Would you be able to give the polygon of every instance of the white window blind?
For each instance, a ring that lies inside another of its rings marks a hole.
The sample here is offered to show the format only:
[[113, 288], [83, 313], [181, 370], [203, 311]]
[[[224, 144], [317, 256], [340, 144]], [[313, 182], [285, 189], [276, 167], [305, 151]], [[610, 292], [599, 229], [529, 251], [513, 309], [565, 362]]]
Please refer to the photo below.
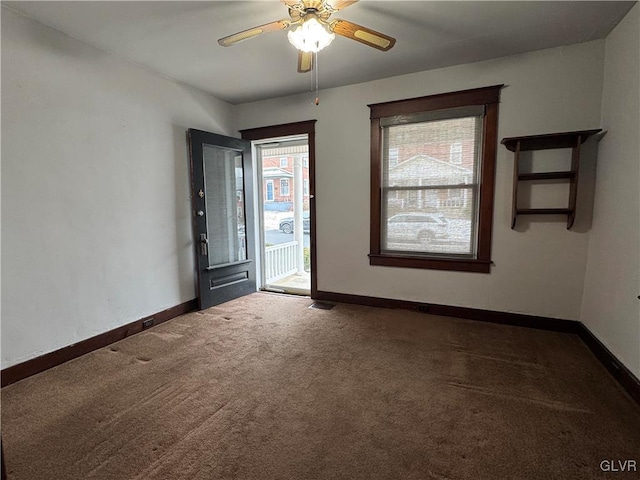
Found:
[[[407, 253], [411, 255], [476, 258], [478, 203], [484, 106], [477, 105], [382, 118], [380, 124], [382, 129], [381, 234], [381, 250], [385, 253]], [[458, 153], [454, 158], [451, 154], [452, 150]]]

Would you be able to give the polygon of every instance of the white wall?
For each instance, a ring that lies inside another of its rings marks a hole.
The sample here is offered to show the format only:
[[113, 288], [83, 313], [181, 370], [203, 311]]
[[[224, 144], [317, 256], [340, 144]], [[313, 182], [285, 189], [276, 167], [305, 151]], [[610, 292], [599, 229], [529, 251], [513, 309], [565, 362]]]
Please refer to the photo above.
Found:
[[590, 330], [638, 377], [640, 377], [640, 275], [640, 104], [640, 6], [636, 5], [606, 39], [604, 88], [602, 104], [602, 127], [608, 132], [600, 144], [597, 171], [593, 226], [590, 240], [585, 287], [581, 319]]
[[[582, 320], [637, 376], [640, 371], [640, 320], [638, 312], [638, 193], [638, 5], [606, 40], [606, 78], [602, 97], [605, 41], [592, 42], [322, 91], [318, 108], [312, 104], [312, 93], [233, 107], [205, 94], [148, 72], [2, 8], [2, 368], [72, 344], [194, 297], [187, 152], [183, 133], [189, 126], [229, 135], [240, 129], [317, 118], [318, 287], [323, 290]], [[562, 222], [519, 220], [517, 232], [510, 229], [512, 154], [498, 146], [492, 273], [488, 275], [368, 266], [369, 212], [369, 112], [367, 104], [489, 85], [503, 83], [499, 137], [593, 128], [603, 127], [610, 131], [600, 146], [595, 216], [592, 230], [580, 227], [568, 232]]]
[[2, 8], [2, 368], [36, 357], [194, 298], [193, 261], [191, 234], [188, 165], [185, 130], [192, 127], [224, 134], [233, 134], [232, 106], [198, 91], [167, 80]]
[[[504, 83], [499, 123], [498, 138], [595, 128], [599, 128], [603, 70], [604, 40], [552, 49], [321, 91], [319, 107], [312, 105], [313, 94], [301, 95], [237, 106], [236, 128], [241, 129], [317, 118], [316, 167], [318, 290], [512, 312], [575, 320], [580, 317], [588, 242], [588, 229], [567, 230], [565, 221], [518, 220], [518, 231], [510, 230], [513, 155], [500, 145], [498, 149], [493, 249], [494, 266], [490, 274], [479, 274], [369, 266], [369, 113], [368, 104]], [[300, 81], [306, 83], [309, 79], [301, 74]]]

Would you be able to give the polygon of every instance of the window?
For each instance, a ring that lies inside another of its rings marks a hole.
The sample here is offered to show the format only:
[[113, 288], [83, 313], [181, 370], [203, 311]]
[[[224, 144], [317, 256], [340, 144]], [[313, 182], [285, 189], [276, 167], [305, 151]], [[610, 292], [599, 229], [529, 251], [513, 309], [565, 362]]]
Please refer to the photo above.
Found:
[[458, 165], [462, 164], [462, 156], [463, 154], [462, 143], [457, 142], [450, 145], [450, 163]]
[[288, 165], [288, 158], [286, 157], [281, 157], [280, 160], [280, 168], [286, 168]]
[[303, 182], [303, 195], [309, 195], [309, 181], [308, 179], [304, 179]]
[[290, 195], [289, 190], [289, 180], [287, 179], [280, 179], [280, 195], [284, 197], [288, 197]]
[[269, 202], [274, 201], [274, 185], [273, 180], [267, 180], [266, 182], [265, 197], [265, 201]]
[[497, 112], [501, 85], [489, 87], [386, 103], [371, 105], [371, 239], [370, 265], [467, 271], [488, 273], [490, 269], [491, 232], [492, 227], [495, 161], [497, 142]]
[[388, 163], [389, 167], [394, 167], [398, 164], [399, 158], [399, 148], [389, 148], [388, 153]]
[[308, 155], [304, 155], [302, 158], [302, 164], [303, 168], [308, 168], [309, 166], [309, 162]]

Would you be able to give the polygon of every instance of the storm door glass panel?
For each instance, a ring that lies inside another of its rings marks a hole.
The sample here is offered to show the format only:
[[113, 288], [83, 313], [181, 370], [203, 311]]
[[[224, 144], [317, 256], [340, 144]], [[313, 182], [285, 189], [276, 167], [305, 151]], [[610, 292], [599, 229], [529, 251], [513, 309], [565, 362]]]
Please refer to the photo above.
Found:
[[242, 156], [240, 151], [203, 144], [204, 174], [206, 202], [207, 236], [209, 243], [209, 267], [217, 266], [247, 260], [245, 232], [246, 228], [245, 219]]

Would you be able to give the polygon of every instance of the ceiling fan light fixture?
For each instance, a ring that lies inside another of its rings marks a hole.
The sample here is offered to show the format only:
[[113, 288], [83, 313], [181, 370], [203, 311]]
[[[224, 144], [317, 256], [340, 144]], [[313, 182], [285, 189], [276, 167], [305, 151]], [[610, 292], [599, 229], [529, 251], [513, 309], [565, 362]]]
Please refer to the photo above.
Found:
[[330, 31], [328, 25], [321, 23], [314, 15], [309, 18], [304, 20], [302, 24], [294, 30], [289, 31], [288, 36], [290, 43], [300, 51], [316, 53], [330, 44], [336, 36]]

